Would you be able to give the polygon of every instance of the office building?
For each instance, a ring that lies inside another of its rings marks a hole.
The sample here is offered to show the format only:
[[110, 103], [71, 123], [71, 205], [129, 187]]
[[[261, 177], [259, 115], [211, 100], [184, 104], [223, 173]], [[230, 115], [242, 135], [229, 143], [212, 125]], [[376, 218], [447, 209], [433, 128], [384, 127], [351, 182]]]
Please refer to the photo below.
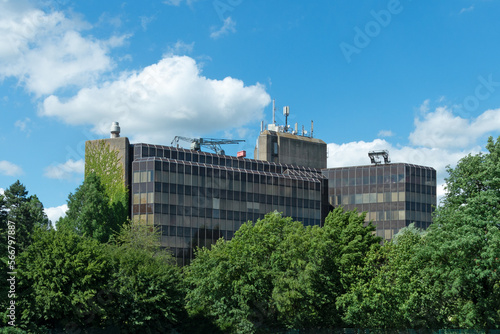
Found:
[[416, 227], [426, 229], [432, 222], [432, 213], [437, 203], [436, 194], [436, 172], [434, 168], [403, 163], [391, 163], [387, 161], [383, 164], [377, 162], [371, 165], [324, 169], [323, 173], [328, 179], [328, 196], [330, 204], [334, 207], [342, 206], [347, 210], [357, 209], [359, 213], [366, 212], [366, 221], [373, 221], [377, 235], [387, 240], [391, 239], [400, 229], [414, 222]]
[[366, 220], [376, 224], [376, 234], [387, 240], [404, 227], [415, 221], [417, 227], [427, 228], [432, 221], [432, 213], [436, 204], [436, 172], [433, 168], [402, 163], [389, 163], [388, 152], [378, 152], [385, 158], [383, 164], [370, 152], [371, 165], [336, 168], [318, 168], [326, 165], [326, 144], [322, 141], [287, 131], [271, 123], [270, 130], [261, 130], [255, 154], [263, 154], [259, 160], [245, 158], [245, 154], [240, 154], [236, 157], [174, 147], [140, 143], [131, 145], [126, 137], [120, 138], [118, 123], [113, 123], [111, 138], [86, 142], [86, 153], [98, 154], [95, 148], [118, 151], [117, 160], [123, 170], [121, 182], [126, 185], [130, 195], [130, 218], [143, 224], [156, 226], [161, 234], [161, 245], [171, 249], [180, 265], [189, 264], [196, 247], [210, 246], [222, 237], [229, 241], [244, 222], [254, 221], [275, 210], [307, 225], [322, 225], [331, 207], [343, 206], [347, 210], [367, 211]]

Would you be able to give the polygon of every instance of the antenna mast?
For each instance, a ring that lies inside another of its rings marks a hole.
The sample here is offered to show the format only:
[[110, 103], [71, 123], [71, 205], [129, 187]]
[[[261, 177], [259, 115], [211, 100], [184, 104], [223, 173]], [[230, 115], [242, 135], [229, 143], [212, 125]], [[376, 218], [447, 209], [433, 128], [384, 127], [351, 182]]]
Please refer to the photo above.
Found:
[[275, 105], [275, 99], [273, 99], [273, 111], [272, 109], [273, 115], [273, 124], [276, 124], [275, 115], [275, 110], [276, 112]]

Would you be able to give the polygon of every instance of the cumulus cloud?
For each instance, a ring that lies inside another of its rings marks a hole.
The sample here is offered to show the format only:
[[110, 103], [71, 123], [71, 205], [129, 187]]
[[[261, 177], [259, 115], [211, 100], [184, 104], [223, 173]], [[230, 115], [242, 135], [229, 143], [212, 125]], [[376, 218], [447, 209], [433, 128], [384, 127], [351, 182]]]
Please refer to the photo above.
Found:
[[96, 81], [99, 75], [113, 68], [114, 64], [108, 54], [110, 49], [123, 44], [127, 36], [116, 36], [106, 40], [101, 40], [88, 36], [81, 35], [83, 31], [90, 29], [91, 25], [77, 18], [69, 17], [59, 11], [48, 13], [32, 7], [24, 1], [0, 1], [0, 79], [7, 77], [14, 77], [24, 84], [28, 91], [39, 96], [52, 93], [61, 87], [72, 86], [80, 87]]
[[61, 180], [66, 179], [70, 179], [75, 176], [75, 174], [79, 176], [84, 174], [84, 161], [83, 159], [75, 161], [70, 159], [62, 164], [56, 164], [45, 168], [44, 176], [54, 179], [59, 179]]
[[467, 148], [475, 145], [478, 139], [491, 132], [500, 130], [500, 109], [488, 110], [475, 119], [467, 119], [453, 114], [450, 108], [443, 106], [435, 109], [435, 111], [426, 113], [422, 119], [418, 118], [415, 119], [415, 129], [409, 136], [412, 145], [436, 148]]
[[216, 31], [214, 27], [213, 30], [210, 35], [211, 38], [216, 39], [220, 38], [221, 37], [230, 33], [235, 33], [236, 31], [235, 27], [237, 23], [233, 21], [230, 16], [224, 20], [224, 24], [223, 25], [220, 29], [217, 30]]
[[63, 205], [55, 207], [45, 208], [44, 210], [48, 218], [52, 223], [54, 225], [59, 219], [60, 218], [65, 216], [68, 209], [67, 203]]
[[40, 111], [41, 115], [57, 117], [70, 124], [92, 124], [94, 132], [104, 135], [109, 133], [110, 124], [114, 121], [120, 122], [122, 133], [136, 142], [140, 141], [169, 144], [175, 135], [191, 136], [239, 127], [253, 121], [261, 119], [264, 107], [270, 103], [270, 97], [261, 84], [247, 86], [240, 80], [229, 77], [220, 80], [210, 79], [201, 75], [200, 70], [194, 59], [186, 56], [167, 56], [156, 64], [149, 66], [138, 72], [123, 73], [119, 80], [80, 90], [76, 96], [66, 100], [62, 100], [53, 95], [45, 99]]
[[0, 173], [1, 175], [12, 176], [17, 176], [23, 174], [23, 171], [21, 167], [10, 162], [3, 160], [5, 161], [0, 161]]

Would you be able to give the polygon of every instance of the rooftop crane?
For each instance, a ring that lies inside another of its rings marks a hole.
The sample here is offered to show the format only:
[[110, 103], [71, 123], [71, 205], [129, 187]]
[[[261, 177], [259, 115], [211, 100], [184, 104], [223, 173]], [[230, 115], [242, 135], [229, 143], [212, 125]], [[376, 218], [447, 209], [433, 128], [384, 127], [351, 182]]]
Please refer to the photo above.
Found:
[[223, 155], [225, 154], [225, 152], [220, 145], [227, 144], [237, 144], [246, 140], [236, 140], [224, 139], [202, 138], [191, 138], [180, 136], [175, 136], [171, 143], [172, 147], [176, 143], [178, 148], [179, 139], [180, 140], [192, 143], [190, 149], [197, 151], [201, 151], [201, 146], [205, 146], [211, 148], [216, 154]]
[[383, 157], [385, 164], [386, 164], [390, 163], [389, 154], [390, 153], [386, 150], [381, 150], [379, 151], [372, 151], [368, 153], [368, 155], [371, 161], [371, 163], [377, 165], [381, 163], [381, 161], [380, 157]]

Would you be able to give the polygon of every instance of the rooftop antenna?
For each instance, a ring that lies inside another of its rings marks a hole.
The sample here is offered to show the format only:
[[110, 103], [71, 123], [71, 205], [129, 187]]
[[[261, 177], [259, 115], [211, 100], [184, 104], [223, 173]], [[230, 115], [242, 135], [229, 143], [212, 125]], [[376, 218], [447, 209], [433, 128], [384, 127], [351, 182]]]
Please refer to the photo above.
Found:
[[311, 120], [311, 128], [310, 137], [313, 138], [313, 120]]
[[288, 128], [287, 119], [289, 115], [290, 111], [290, 110], [289, 106], [285, 106], [284, 108], [283, 106], [283, 115], [284, 115], [286, 120], [285, 123], [285, 132], [287, 132]]
[[275, 99], [273, 99], [273, 124], [276, 124], [275, 115], [276, 108], [275, 107]]

